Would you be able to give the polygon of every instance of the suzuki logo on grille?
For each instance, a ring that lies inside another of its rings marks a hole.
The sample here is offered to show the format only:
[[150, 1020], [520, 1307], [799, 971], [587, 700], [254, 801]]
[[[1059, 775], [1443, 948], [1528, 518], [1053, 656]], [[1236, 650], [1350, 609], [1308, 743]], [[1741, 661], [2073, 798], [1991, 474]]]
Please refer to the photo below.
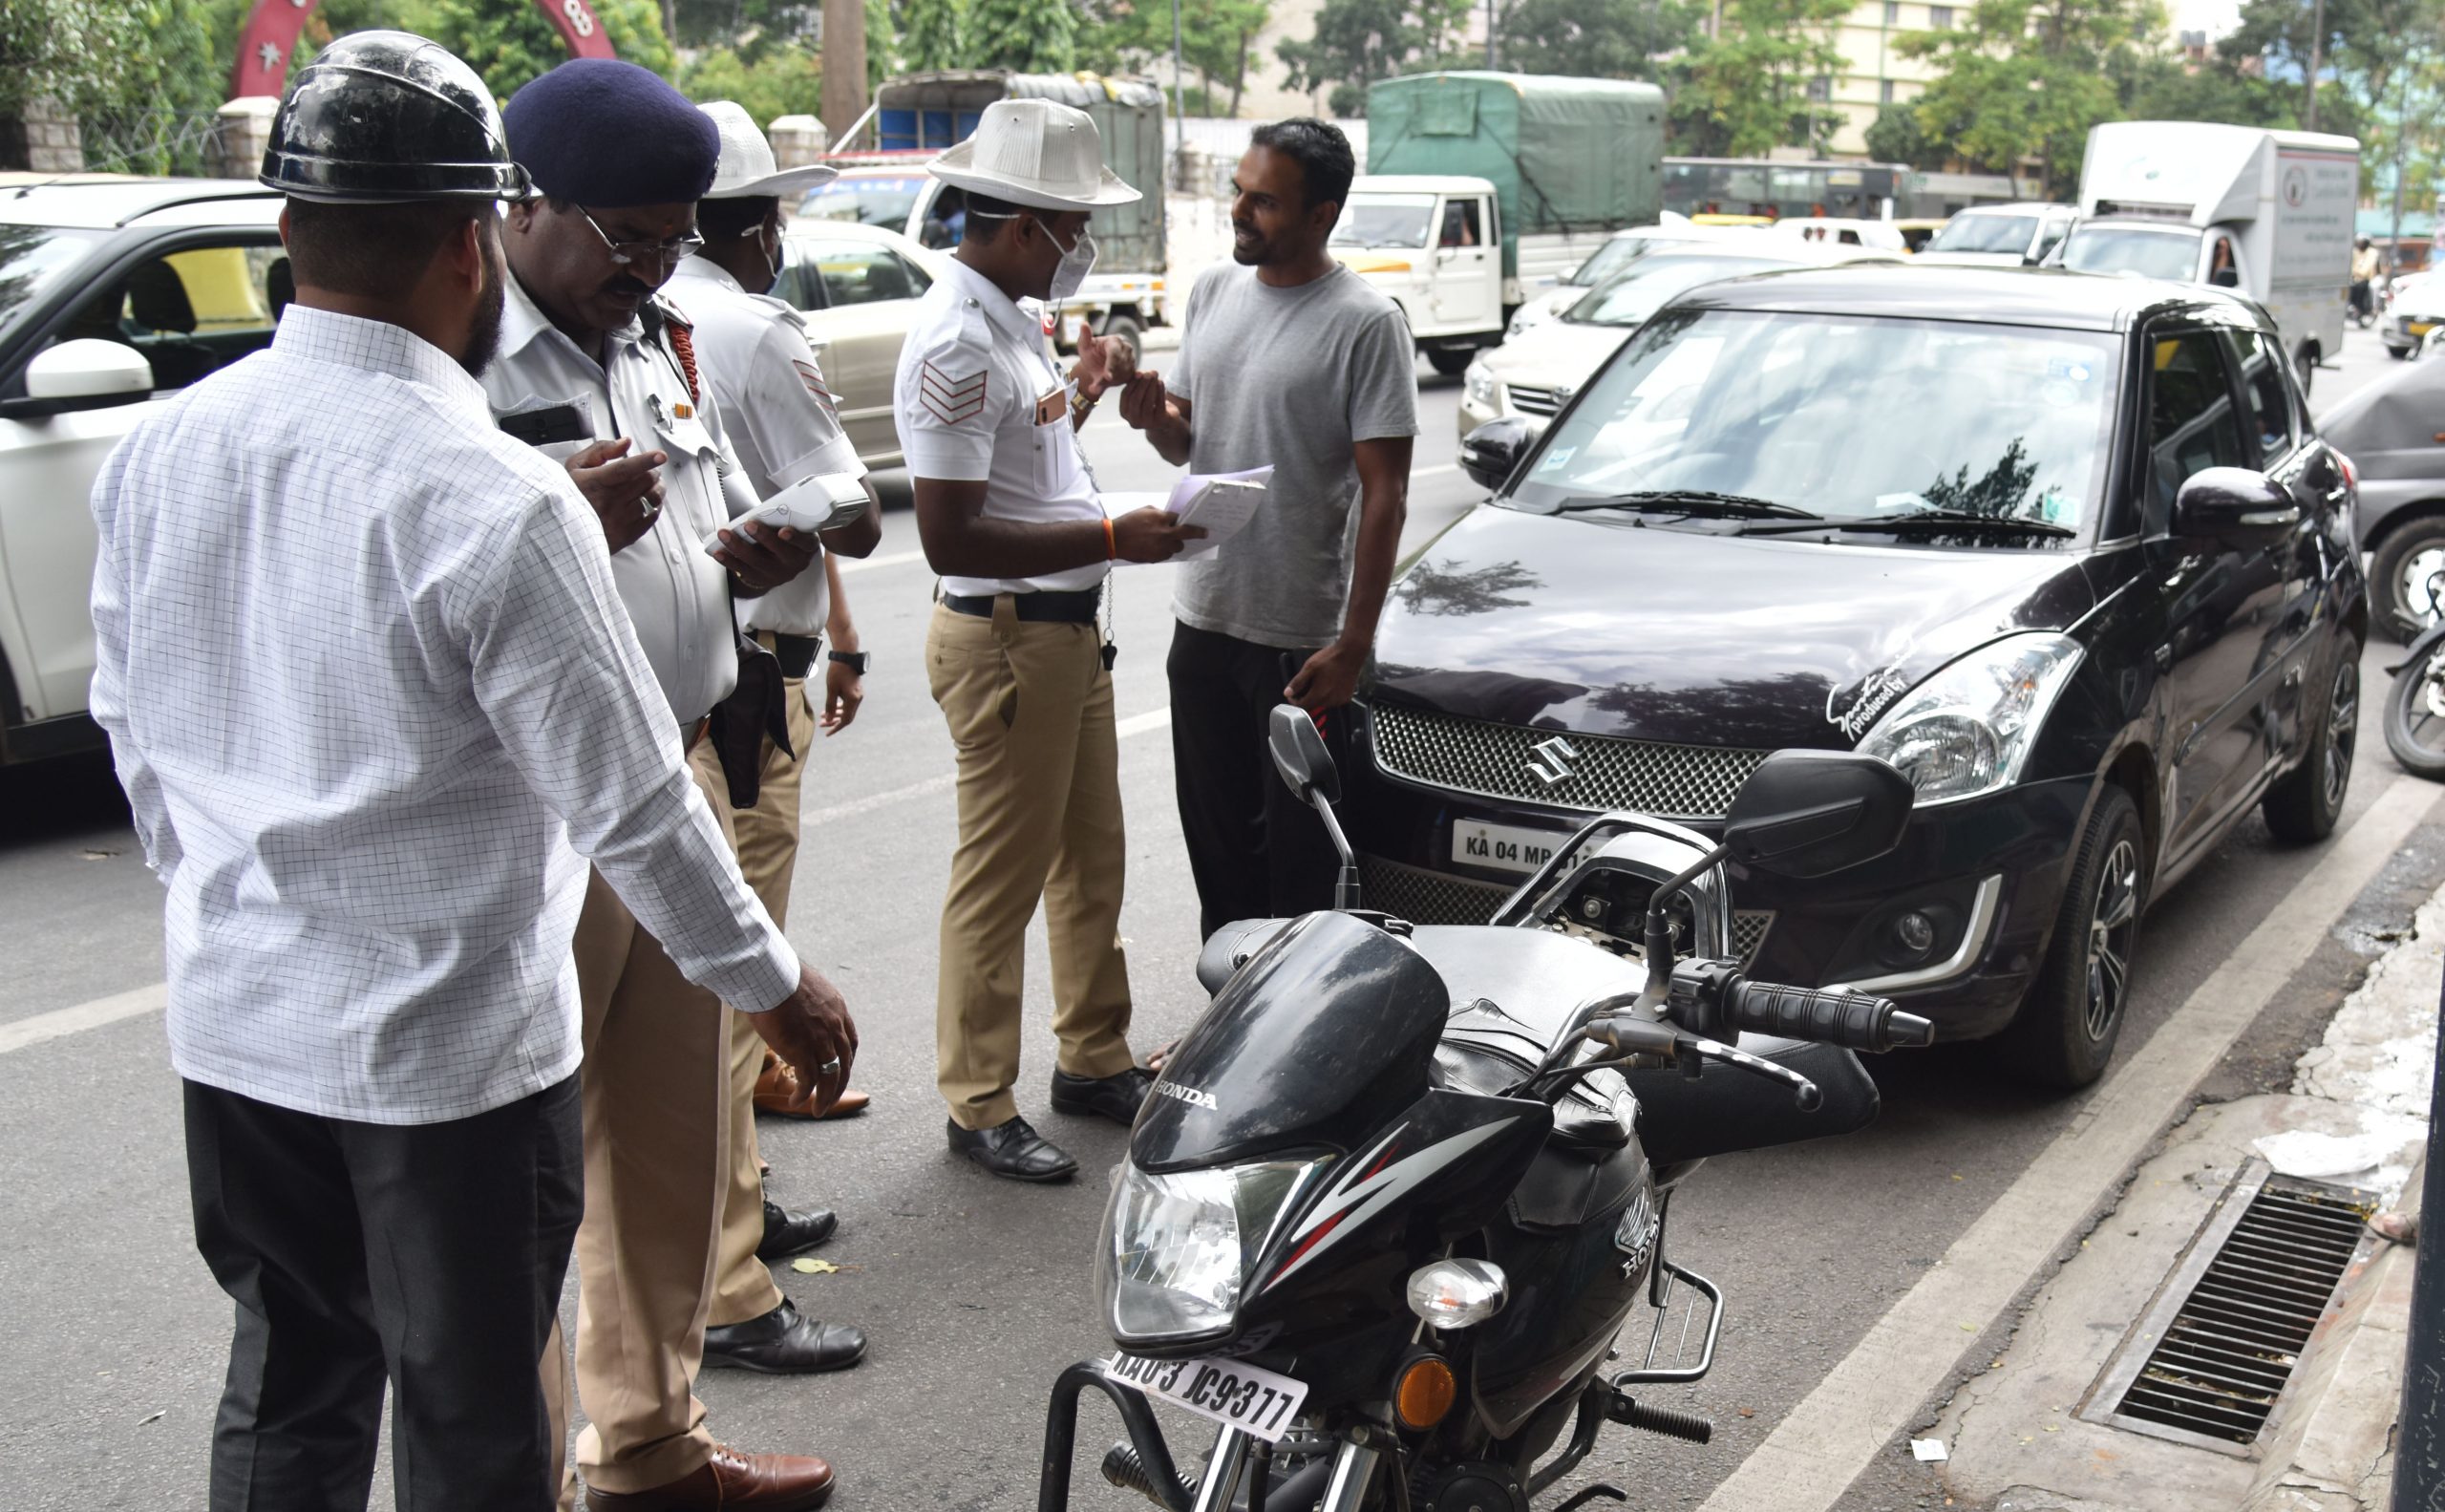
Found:
[[1577, 776], [1579, 772], [1574, 764], [1581, 755], [1580, 751], [1563, 736], [1553, 736], [1531, 748], [1535, 757], [1526, 764], [1527, 771], [1548, 788], [1556, 787]]

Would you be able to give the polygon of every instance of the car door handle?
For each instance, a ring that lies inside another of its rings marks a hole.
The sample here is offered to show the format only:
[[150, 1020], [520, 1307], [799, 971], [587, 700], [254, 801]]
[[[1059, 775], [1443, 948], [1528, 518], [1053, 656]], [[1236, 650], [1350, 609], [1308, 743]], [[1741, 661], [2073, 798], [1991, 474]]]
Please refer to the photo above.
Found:
[[2159, 645], [2155, 649], [2154, 659], [2158, 671], [2170, 671], [2174, 658], [2171, 645]]

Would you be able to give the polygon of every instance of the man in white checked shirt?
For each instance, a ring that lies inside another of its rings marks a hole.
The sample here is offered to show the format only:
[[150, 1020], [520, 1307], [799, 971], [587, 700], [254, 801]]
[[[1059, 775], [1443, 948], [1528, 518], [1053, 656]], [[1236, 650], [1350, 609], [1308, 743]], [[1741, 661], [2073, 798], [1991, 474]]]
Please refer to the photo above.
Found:
[[683, 762], [676, 730], [611, 584], [600, 524], [560, 467], [497, 432], [474, 378], [497, 341], [505, 278], [495, 202], [529, 192], [501, 144], [499, 116], [474, 72], [432, 43], [392, 32], [346, 36], [300, 72], [274, 125], [263, 181], [291, 196], [283, 224], [298, 289], [270, 348], [191, 388], [120, 445], [96, 482], [95, 714], [107, 729], [148, 858], [167, 887], [168, 1035], [184, 1092], [198, 1248], [238, 1306], [229, 1374], [212, 1443], [211, 1512], [365, 1507], [387, 1379], [394, 1394], [395, 1504], [405, 1512], [534, 1512], [553, 1502], [548, 1416], [537, 1374], [579, 1216], [578, 1007], [568, 944], [592, 861], [691, 978], [756, 1015], [769, 1042], [837, 1093], [857, 1035], [837, 991], [798, 962], [744, 883]]

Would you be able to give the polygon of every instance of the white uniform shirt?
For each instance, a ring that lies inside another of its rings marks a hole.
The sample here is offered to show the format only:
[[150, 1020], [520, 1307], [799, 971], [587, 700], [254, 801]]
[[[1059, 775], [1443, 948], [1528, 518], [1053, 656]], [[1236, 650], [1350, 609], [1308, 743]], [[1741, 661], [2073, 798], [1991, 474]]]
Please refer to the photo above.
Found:
[[[702, 548], [705, 536], [758, 501], [727, 441], [712, 394], [691, 401], [685, 376], [662, 342], [648, 337], [641, 320], [605, 337], [605, 365], [599, 366], [542, 312], [513, 276], [508, 280], [500, 350], [481, 378], [496, 414], [507, 415], [576, 402], [596, 439], [630, 437], [633, 450], [666, 452], [664, 509], [647, 534], [611, 557], [611, 573], [676, 724], [691, 727], [735, 688], [738, 661], [727, 570]], [[589, 442], [570, 442], [539, 448], [557, 462]]]
[[[836, 399], [826, 385], [798, 311], [779, 298], [747, 293], [732, 274], [709, 259], [694, 257], [682, 262], [664, 292], [690, 321], [701, 373], [751, 486], [763, 498], [819, 474], [867, 475], [838, 419]], [[817, 634], [828, 610], [828, 584], [819, 558], [799, 582], [776, 590], [776, 596], [791, 600], [789, 617]], [[741, 604], [744, 618], [757, 601]]]
[[349, 1120], [406, 1125], [467, 1118], [557, 1084], [579, 1064], [581, 1014], [569, 947], [591, 859], [690, 978], [740, 1007], [770, 1008], [797, 987], [797, 961], [740, 875], [694, 782], [612, 582], [599, 523], [560, 466], [496, 430], [481, 389], [449, 357], [398, 327], [290, 305], [271, 347], [186, 390], [120, 443], [96, 479], [93, 713], [108, 733], [147, 859], [164, 883], [169, 1047], [182, 1076], [282, 1107]]
[[[1104, 509], [1077, 450], [1065, 380], [1048, 354], [1042, 327], [989, 281], [954, 257], [947, 272], [921, 299], [898, 365], [894, 416], [909, 472], [916, 477], [989, 484], [983, 513], [987, 518], [1033, 522], [1104, 519]], [[965, 595], [1090, 588], [1106, 576], [1110, 564], [1100, 562], [1031, 579], [944, 578], [945, 592]]]

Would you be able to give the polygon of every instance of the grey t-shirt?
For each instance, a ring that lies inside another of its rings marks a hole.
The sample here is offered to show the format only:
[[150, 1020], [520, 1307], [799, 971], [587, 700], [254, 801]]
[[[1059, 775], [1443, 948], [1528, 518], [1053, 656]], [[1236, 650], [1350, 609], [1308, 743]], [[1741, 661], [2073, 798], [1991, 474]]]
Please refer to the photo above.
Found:
[[1165, 384], [1191, 404], [1191, 468], [1202, 474], [1275, 465], [1269, 496], [1246, 529], [1206, 558], [1181, 564], [1174, 612], [1189, 626], [1268, 646], [1302, 649], [1323, 647], [1338, 636], [1346, 607], [1360, 492], [1352, 447], [1356, 441], [1417, 434], [1414, 346], [1397, 305], [1343, 266], [1305, 285], [1279, 288], [1260, 282], [1255, 267], [1225, 264], [1201, 274], [1189, 296], [1182, 347]]

